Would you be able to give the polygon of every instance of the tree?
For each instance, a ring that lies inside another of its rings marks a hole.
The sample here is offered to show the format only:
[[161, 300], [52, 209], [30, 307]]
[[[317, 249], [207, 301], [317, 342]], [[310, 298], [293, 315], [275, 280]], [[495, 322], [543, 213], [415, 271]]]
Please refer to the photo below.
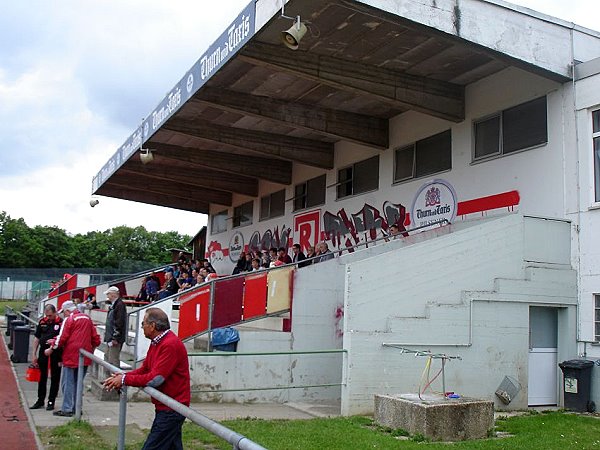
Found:
[[164, 233], [147, 231], [143, 226], [133, 227], [120, 226], [104, 231], [95, 231], [72, 236], [58, 227], [42, 226], [28, 227], [23, 219], [13, 219], [5, 212], [0, 212], [0, 267], [21, 268], [103, 268], [108, 270], [135, 271], [140, 267], [146, 268], [171, 262], [168, 248], [185, 248], [191, 237], [173, 231]]

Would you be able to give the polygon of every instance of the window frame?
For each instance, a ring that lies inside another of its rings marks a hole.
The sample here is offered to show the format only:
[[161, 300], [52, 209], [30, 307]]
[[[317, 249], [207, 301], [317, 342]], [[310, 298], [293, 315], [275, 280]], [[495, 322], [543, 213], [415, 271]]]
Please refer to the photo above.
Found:
[[593, 294], [593, 298], [594, 298], [592, 306], [593, 308], [593, 314], [594, 340], [596, 343], [600, 343], [600, 319], [597, 318], [597, 315], [600, 311], [600, 294]]
[[[251, 225], [253, 224], [254, 206], [254, 200], [250, 200], [234, 207], [233, 211], [232, 224], [232, 228], [238, 228]], [[251, 212], [248, 223], [244, 222], [244, 223], [241, 222], [241, 218], [243, 215], [243, 208], [248, 205], [251, 205]], [[237, 214], [238, 210], [240, 214]]]
[[[472, 147], [471, 164], [475, 164], [493, 159], [500, 158], [523, 152], [537, 148], [542, 147], [547, 145], [549, 141], [548, 122], [548, 101], [547, 94], [518, 104], [477, 119], [473, 120], [472, 125]], [[545, 124], [545, 141], [507, 152], [504, 150], [505, 142], [505, 114], [510, 111], [533, 103], [542, 100], [543, 98], [545, 102], [545, 114], [544, 118]], [[497, 117], [499, 121], [498, 144], [498, 151], [482, 156], [476, 156], [477, 142], [477, 125], [488, 121]]]
[[[335, 185], [336, 189], [336, 200], [340, 200], [359, 195], [379, 190], [380, 166], [380, 159], [378, 154], [346, 166], [342, 167], [337, 170], [337, 181]], [[374, 160], [377, 159], [377, 166], [376, 187], [358, 192], [356, 192], [354, 182], [356, 178], [356, 168], [357, 166], [370, 160]], [[352, 171], [350, 178], [340, 182], [340, 172], [348, 169], [351, 167]], [[351, 192], [346, 195], [340, 196], [340, 186], [350, 183]]]
[[[223, 210], [211, 215], [210, 231], [211, 235], [222, 233], [227, 231], [227, 229], [228, 209]], [[217, 216], [225, 216], [224, 225], [224, 229], [218, 229], [218, 230], [214, 228], [214, 218]]]
[[[600, 207], [600, 161], [597, 163], [595, 154], [596, 150], [596, 142], [599, 142], [599, 148], [600, 146], [600, 108], [591, 110], [591, 132], [592, 130], [591, 139], [592, 160], [591, 165], [591, 175], [592, 179], [591, 188], [592, 207], [595, 209]], [[598, 117], [598, 129], [594, 131], [594, 116], [596, 113]]]
[[[327, 185], [326, 173], [318, 176], [308, 179], [303, 182], [294, 185], [294, 197], [285, 201], [293, 201], [293, 212], [301, 211], [307, 209], [323, 205], [327, 202], [327, 195], [326, 191]], [[325, 179], [324, 180], [323, 187], [323, 201], [320, 203], [312, 204], [308, 204], [307, 200], [309, 196], [309, 192], [308, 188], [311, 181], [315, 181], [321, 178]], [[301, 195], [296, 195], [297, 189], [301, 186], [305, 186], [304, 190], [305, 192]], [[297, 208], [297, 200], [303, 197], [304, 201], [302, 206]]]
[[[432, 176], [433, 175], [446, 172], [452, 170], [452, 128], [445, 130], [423, 138], [409, 144], [394, 149], [393, 160], [394, 158], [393, 167], [393, 180], [392, 185], [394, 185], [414, 180]], [[420, 142], [424, 142], [447, 133], [449, 133], [449, 145], [450, 149], [449, 160], [449, 166], [433, 172], [418, 174], [417, 166], [418, 160], [418, 145]], [[412, 166], [411, 175], [403, 178], [396, 178], [396, 176], [398, 165], [398, 153], [412, 149]]]
[[[281, 217], [285, 215], [285, 189], [282, 189], [260, 197], [259, 214], [259, 221], [263, 221], [278, 217]], [[273, 196], [283, 193], [283, 210], [281, 214], [273, 215], [272, 212]], [[265, 216], [262, 215], [263, 211], [262, 203], [264, 199], [269, 198], [269, 213]]]

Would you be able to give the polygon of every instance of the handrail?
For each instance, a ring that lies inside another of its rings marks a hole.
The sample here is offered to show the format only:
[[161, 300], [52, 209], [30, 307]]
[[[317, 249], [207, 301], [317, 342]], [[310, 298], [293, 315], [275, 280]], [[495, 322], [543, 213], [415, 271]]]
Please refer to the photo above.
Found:
[[[306, 259], [302, 261], [289, 263], [267, 268], [263, 268], [258, 271], [246, 272], [218, 277], [192, 287], [183, 291], [175, 293], [167, 297], [153, 302], [128, 312], [128, 316], [137, 315], [142, 311], [150, 307], [154, 307], [163, 302], [176, 300], [183, 295], [186, 295], [196, 290], [211, 287], [212, 293], [212, 284], [223, 281], [253, 275], [290, 267], [295, 267], [307, 262], [313, 262], [319, 259], [323, 255], [319, 255]], [[369, 244], [376, 243], [382, 240], [388, 241], [398, 238], [403, 238], [405, 234], [409, 233], [437, 225], [450, 224], [449, 219], [441, 219], [430, 223], [402, 231], [397, 236], [384, 236], [372, 240], [359, 243], [352, 246], [348, 246], [340, 249], [330, 250], [335, 258], [336, 252], [340, 257], [342, 252], [351, 250], [364, 245], [367, 249]], [[208, 333], [211, 329], [209, 326]]]
[[[173, 264], [166, 264], [142, 271], [130, 274], [110, 281], [111, 282], [92, 285], [85, 287], [79, 287], [61, 292], [51, 297], [47, 297], [41, 300], [46, 301], [60, 296], [66, 294], [76, 291], [84, 289], [88, 289], [93, 286], [99, 286], [102, 284], [114, 284], [138, 278], [142, 276], [156, 272], [162, 271]], [[62, 284], [67, 282], [69, 280], [64, 280]]]
[[17, 311], [12, 308], [8, 306], [6, 308], [7, 312], [8, 310], [12, 311], [12, 313], [20, 316], [30, 322], [34, 325], [37, 326], [37, 322], [26, 315], [19, 311]]
[[[141, 389], [149, 395], [162, 403], [218, 437], [225, 440], [232, 445], [234, 449], [246, 450], [266, 450], [265, 448], [244, 436], [203, 415], [184, 405], [154, 388], [147, 386]], [[84, 357], [90, 358], [93, 361], [108, 369], [113, 373], [118, 373], [122, 372], [121, 370], [89, 352], [80, 348], [76, 401], [76, 419], [81, 421], [81, 409], [83, 393], [83, 371]], [[127, 392], [127, 387], [123, 386], [120, 391], [119, 432], [117, 448], [121, 450], [125, 448], [125, 435]]]

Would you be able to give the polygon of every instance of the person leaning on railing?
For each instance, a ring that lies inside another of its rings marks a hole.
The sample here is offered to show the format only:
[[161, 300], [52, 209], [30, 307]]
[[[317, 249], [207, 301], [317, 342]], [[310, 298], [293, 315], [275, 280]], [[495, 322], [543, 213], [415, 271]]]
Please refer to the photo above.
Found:
[[[189, 407], [191, 397], [190, 386], [189, 366], [187, 352], [182, 342], [170, 329], [169, 320], [165, 312], [158, 308], [150, 308], [146, 311], [142, 324], [145, 337], [151, 340], [149, 350], [141, 367], [127, 373], [117, 372], [102, 382], [106, 390], [119, 389], [123, 386], [145, 387], [149, 386], [157, 389], [166, 395]], [[150, 433], [142, 449], [183, 449], [182, 442], [181, 430], [185, 417], [152, 397], [152, 402], [155, 406], [155, 416]]]

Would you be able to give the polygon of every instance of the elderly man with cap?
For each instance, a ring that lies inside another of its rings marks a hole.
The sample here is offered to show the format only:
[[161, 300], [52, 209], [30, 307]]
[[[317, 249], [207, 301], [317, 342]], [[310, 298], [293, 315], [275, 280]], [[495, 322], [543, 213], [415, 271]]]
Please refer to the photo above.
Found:
[[[50, 347], [44, 352], [49, 358], [58, 348], [62, 348], [62, 369], [61, 382], [63, 394], [63, 401], [61, 409], [53, 413], [57, 416], [70, 417], [74, 415], [79, 358], [79, 350], [82, 348], [89, 352], [93, 352], [100, 343], [100, 338], [92, 321], [89, 316], [78, 311], [75, 303], [69, 300], [64, 302], [60, 311], [64, 313], [65, 319], [57, 338], [48, 341]], [[84, 358], [84, 377], [91, 362], [90, 358]]]
[[106, 325], [104, 339], [108, 346], [104, 359], [111, 364], [120, 368], [120, 352], [127, 336], [127, 314], [126, 307], [120, 295], [119, 287], [114, 286], [110, 286], [104, 293], [107, 297], [110, 304], [106, 320]]

